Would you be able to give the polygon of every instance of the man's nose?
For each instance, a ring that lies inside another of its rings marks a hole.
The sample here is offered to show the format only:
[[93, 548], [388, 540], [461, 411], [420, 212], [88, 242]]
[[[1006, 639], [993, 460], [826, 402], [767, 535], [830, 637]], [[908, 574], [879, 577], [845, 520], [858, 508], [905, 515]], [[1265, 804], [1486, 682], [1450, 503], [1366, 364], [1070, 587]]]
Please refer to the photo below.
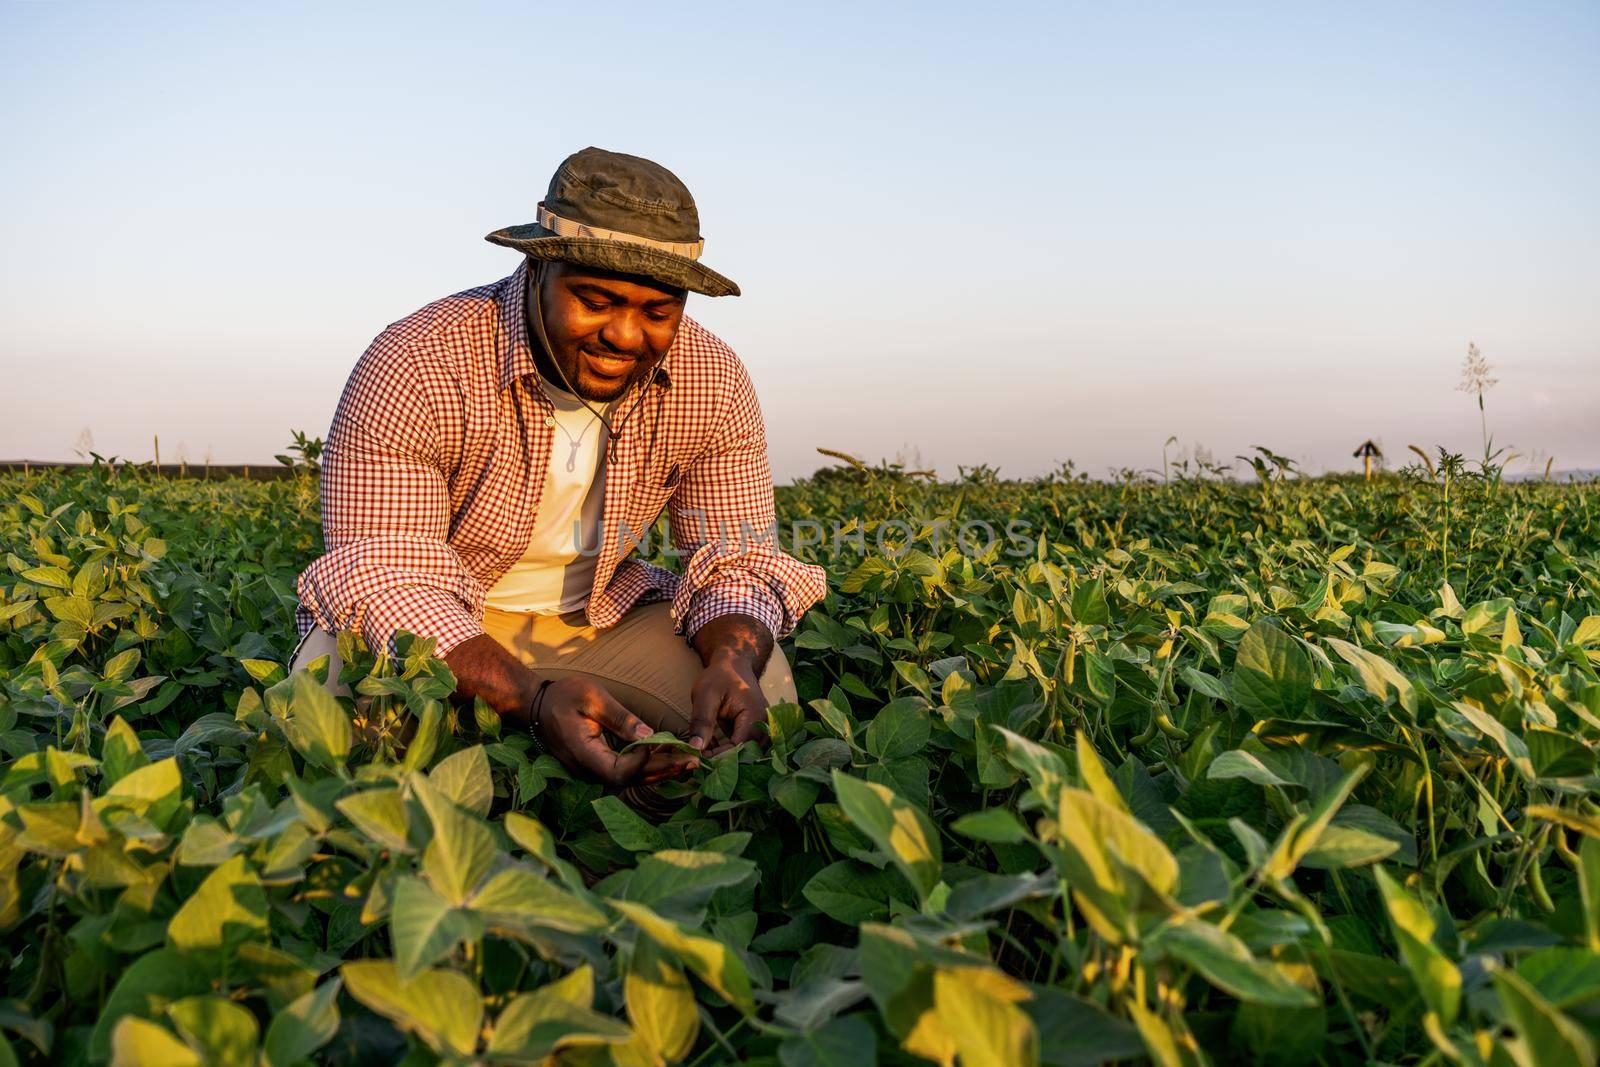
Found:
[[637, 356], [642, 348], [643, 331], [634, 311], [624, 311], [610, 317], [608, 321], [601, 331], [601, 339], [613, 349], [631, 356]]

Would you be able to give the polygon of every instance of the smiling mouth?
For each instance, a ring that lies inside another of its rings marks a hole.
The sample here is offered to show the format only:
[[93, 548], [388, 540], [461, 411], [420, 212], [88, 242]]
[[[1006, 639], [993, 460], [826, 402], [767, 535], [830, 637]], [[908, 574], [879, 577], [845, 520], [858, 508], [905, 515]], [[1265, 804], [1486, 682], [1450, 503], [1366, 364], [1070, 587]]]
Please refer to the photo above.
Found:
[[636, 361], [630, 358], [599, 355], [585, 351], [582, 355], [589, 369], [600, 378], [621, 378], [631, 371]]

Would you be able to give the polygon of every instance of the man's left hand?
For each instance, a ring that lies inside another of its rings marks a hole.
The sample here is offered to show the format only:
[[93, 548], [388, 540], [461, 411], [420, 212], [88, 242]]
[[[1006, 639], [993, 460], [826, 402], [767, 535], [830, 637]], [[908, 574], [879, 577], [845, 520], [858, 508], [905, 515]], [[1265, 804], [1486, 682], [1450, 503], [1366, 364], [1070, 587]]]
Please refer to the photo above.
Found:
[[689, 743], [712, 756], [749, 740], [755, 740], [764, 745], [767, 740], [767, 703], [751, 665], [746, 661], [732, 656], [716, 657], [702, 671], [691, 689], [692, 720]]
[[705, 666], [691, 689], [691, 718], [689, 743], [712, 756], [751, 739], [764, 747], [769, 741], [767, 714], [768, 703], [758, 680], [772, 649], [772, 632], [757, 619], [735, 613], [711, 619], [696, 635], [693, 642]]

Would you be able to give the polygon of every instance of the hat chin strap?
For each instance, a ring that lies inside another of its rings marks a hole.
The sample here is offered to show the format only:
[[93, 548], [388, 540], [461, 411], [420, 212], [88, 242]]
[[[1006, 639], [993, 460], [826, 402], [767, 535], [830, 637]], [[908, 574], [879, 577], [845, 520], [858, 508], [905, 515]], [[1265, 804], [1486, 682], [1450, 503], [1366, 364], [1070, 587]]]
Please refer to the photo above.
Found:
[[[533, 319], [540, 344], [560, 377], [564, 388], [578, 399], [608, 430], [608, 460], [613, 455], [622, 427], [638, 408], [647, 394], [646, 390], [641, 389], [638, 397], [621, 422], [614, 427], [604, 412], [593, 407], [588, 400], [568, 378], [556, 357], [545, 330], [542, 302], [542, 283], [547, 260], [534, 260], [533, 289]], [[659, 364], [650, 371], [649, 380], [654, 380], [662, 364]]]

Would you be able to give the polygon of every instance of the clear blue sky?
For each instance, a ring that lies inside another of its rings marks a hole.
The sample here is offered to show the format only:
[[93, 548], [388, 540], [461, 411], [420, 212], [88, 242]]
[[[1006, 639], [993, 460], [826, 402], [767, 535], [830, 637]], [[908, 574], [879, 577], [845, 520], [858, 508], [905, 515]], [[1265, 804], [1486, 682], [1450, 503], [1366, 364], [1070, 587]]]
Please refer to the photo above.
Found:
[[1014, 475], [1045, 472], [1069, 457], [1090, 472], [1157, 465], [1169, 435], [1225, 458], [1260, 443], [1319, 467], [1345, 468], [1362, 438], [1478, 450], [1478, 411], [1454, 386], [1468, 341], [1477, 341], [1501, 380], [1487, 399], [1496, 439], [1569, 468], [1600, 464], [1600, 4], [1584, 3], [872, 5], [656, 4], [135, 4], [0, 0], [0, 365], [8, 388], [0, 457], [69, 458], [86, 428], [98, 452], [148, 460], [157, 433], [166, 459], [267, 462], [297, 428], [324, 435], [348, 369], [378, 330], [427, 301], [510, 273], [516, 254], [482, 242], [492, 228], [527, 221], [560, 159], [589, 144], [650, 156], [677, 171], [700, 201], [708, 263], [742, 283], [743, 298], [691, 298], [689, 311], [735, 347], [757, 381], [779, 480], [811, 471], [817, 445], [954, 469], [987, 461]]

